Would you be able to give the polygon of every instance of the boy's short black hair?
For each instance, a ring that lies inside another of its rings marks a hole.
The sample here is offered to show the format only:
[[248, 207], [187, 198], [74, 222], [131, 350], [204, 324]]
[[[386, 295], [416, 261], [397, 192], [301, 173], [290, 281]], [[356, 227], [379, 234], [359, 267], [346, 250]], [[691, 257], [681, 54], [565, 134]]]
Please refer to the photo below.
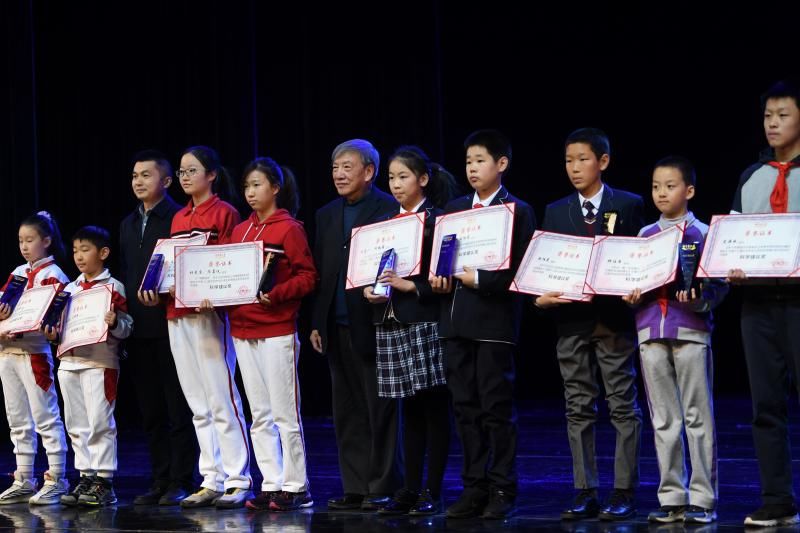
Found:
[[491, 129], [483, 129], [472, 132], [464, 142], [464, 147], [465, 151], [474, 146], [483, 146], [496, 162], [503, 157], [508, 158], [508, 165], [506, 172], [510, 169], [512, 156], [512, 148], [509, 140], [504, 134], [497, 130]]
[[775, 98], [786, 98], [786, 97], [794, 99], [796, 106], [800, 109], [800, 90], [797, 84], [788, 80], [782, 80], [775, 83], [765, 92], [761, 96], [761, 103], [762, 111], [766, 109], [767, 100]]
[[132, 159], [131, 164], [132, 168], [137, 162], [146, 162], [153, 161], [161, 173], [161, 178], [173, 176], [173, 168], [166, 156], [160, 151], [152, 149], [147, 149], [136, 153]]
[[694, 166], [687, 158], [680, 156], [674, 155], [665, 157], [660, 160], [655, 164], [654, 169], [665, 167], [669, 168], [673, 168], [679, 171], [684, 182], [688, 186], [696, 186], [696, 174]]
[[105, 229], [98, 226], [84, 226], [75, 233], [72, 238], [72, 242], [79, 241], [88, 241], [99, 249], [106, 247], [110, 248], [110, 233]]
[[598, 160], [605, 154], [610, 155], [610, 143], [608, 137], [605, 132], [597, 128], [581, 128], [574, 131], [567, 136], [564, 146], [565, 150], [570, 145], [578, 143], [588, 144]]

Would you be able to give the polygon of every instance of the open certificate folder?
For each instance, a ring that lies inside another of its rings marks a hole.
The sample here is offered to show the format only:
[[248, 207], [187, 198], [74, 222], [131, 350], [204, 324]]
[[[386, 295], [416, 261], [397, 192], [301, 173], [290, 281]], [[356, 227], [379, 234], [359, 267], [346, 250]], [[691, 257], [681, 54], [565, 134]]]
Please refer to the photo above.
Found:
[[583, 293], [590, 294], [617, 295], [623, 296], [629, 294], [635, 289], [639, 289], [643, 293], [670, 283], [675, 279], [678, 266], [679, 248], [684, 233], [685, 223], [677, 225], [646, 238], [630, 237], [596, 236]]
[[58, 347], [58, 357], [77, 347], [87, 345], [100, 343], [106, 341], [108, 333], [108, 325], [105, 321], [105, 314], [111, 310], [112, 302], [113, 288], [111, 284], [103, 284], [90, 289], [79, 292], [71, 296], [65, 314], [65, 319], [61, 331], [61, 342]]
[[510, 263], [515, 205], [514, 202], [477, 209], [470, 209], [439, 216], [436, 220], [433, 241], [433, 246], [429, 276], [435, 276], [444, 236], [455, 234], [457, 242], [457, 249], [452, 274], [464, 273], [464, 266], [485, 270], [501, 270], [510, 268]]
[[560, 298], [577, 301], [590, 301], [592, 296], [583, 292], [585, 282], [594, 243], [594, 239], [590, 237], [583, 237], [536, 230], [509, 289], [513, 291], [536, 295], [540, 295], [551, 292], [561, 292]]
[[422, 251], [426, 213], [422, 211], [393, 218], [385, 221], [353, 228], [351, 234], [348, 265], [345, 288], [350, 289], [374, 284], [383, 253], [392, 247], [396, 254], [395, 271], [398, 276], [405, 277], [418, 274], [421, 268]]
[[38, 330], [54, 299], [62, 285], [56, 284], [54, 285], [46, 285], [29, 289], [23, 292], [12, 313], [7, 319], [0, 322], [0, 333], [7, 333], [11, 334], [22, 333]]
[[176, 284], [175, 305], [179, 308], [197, 308], [206, 298], [215, 306], [250, 304], [258, 302], [257, 296], [264, 265], [264, 243], [259, 241], [233, 244], [198, 246], [175, 246], [175, 275]]
[[741, 268], [749, 278], [793, 278], [800, 277], [800, 213], [785, 213], [783, 214], [749, 214], [717, 215], [712, 218], [697, 273], [697, 277], [725, 278], [730, 269]]

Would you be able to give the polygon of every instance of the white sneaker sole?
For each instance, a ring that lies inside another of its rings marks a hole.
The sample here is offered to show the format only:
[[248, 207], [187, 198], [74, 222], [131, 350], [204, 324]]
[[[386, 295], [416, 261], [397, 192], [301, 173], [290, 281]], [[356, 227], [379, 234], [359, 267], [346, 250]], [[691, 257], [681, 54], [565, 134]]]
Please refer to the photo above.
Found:
[[749, 516], [744, 519], [744, 524], [747, 525], [762, 527], [771, 527], [791, 525], [800, 523], [800, 517], [796, 513], [794, 516], [784, 517], [767, 520], [753, 520]]
[[25, 494], [9, 498], [0, 499], [0, 505], [10, 505], [14, 504], [25, 503], [29, 501], [29, 499], [35, 495], [35, 493], [28, 493], [30, 494]]

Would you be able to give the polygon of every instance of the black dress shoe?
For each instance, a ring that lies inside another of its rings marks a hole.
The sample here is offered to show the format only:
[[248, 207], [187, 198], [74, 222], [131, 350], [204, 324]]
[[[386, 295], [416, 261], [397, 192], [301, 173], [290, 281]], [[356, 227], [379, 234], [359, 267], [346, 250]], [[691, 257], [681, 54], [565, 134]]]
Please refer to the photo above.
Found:
[[158, 505], [163, 506], [175, 506], [179, 505], [182, 500], [189, 496], [191, 492], [180, 487], [171, 488], [164, 493], [158, 501]]
[[146, 492], [135, 497], [133, 501], [133, 505], [157, 505], [161, 497], [167, 492], [166, 486], [154, 485]]
[[347, 493], [342, 496], [335, 498], [329, 499], [327, 505], [329, 510], [351, 510], [360, 509], [365, 496], [357, 494]]
[[493, 489], [488, 503], [483, 511], [482, 518], [492, 520], [499, 520], [507, 518], [513, 515], [516, 509], [515, 504], [515, 496], [505, 491], [497, 489]]
[[466, 489], [455, 503], [448, 507], [446, 513], [446, 518], [457, 519], [462, 519], [476, 517], [481, 515], [488, 502], [488, 493], [477, 489]]
[[383, 516], [396, 515], [403, 515], [408, 514], [410, 510], [417, 502], [419, 496], [417, 492], [403, 488], [398, 491], [390, 500], [388, 503], [378, 510], [378, 514]]
[[364, 497], [360, 507], [362, 510], [369, 511], [377, 511], [381, 509], [390, 503], [392, 499], [389, 495], [369, 494]]
[[609, 521], [625, 520], [636, 516], [636, 510], [632, 490], [614, 489], [610, 495], [608, 503], [603, 507], [598, 516], [600, 520]]
[[442, 505], [441, 498], [434, 498], [430, 490], [425, 488], [420, 494], [415, 504], [411, 508], [408, 513], [411, 516], [428, 516], [437, 514], [441, 512], [443, 506]]
[[600, 504], [595, 489], [583, 489], [578, 492], [571, 507], [565, 510], [561, 514], [561, 519], [566, 520], [579, 520], [593, 518], [597, 517], [600, 510]]

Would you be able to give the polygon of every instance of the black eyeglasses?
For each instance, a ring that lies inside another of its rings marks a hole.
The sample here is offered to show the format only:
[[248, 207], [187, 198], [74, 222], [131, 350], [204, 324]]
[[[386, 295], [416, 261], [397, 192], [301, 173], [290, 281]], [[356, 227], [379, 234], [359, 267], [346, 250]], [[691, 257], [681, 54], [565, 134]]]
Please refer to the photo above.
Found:
[[199, 172], [205, 172], [205, 169], [192, 167], [188, 169], [179, 169], [176, 171], [176, 175], [179, 179], [185, 176], [192, 177]]

